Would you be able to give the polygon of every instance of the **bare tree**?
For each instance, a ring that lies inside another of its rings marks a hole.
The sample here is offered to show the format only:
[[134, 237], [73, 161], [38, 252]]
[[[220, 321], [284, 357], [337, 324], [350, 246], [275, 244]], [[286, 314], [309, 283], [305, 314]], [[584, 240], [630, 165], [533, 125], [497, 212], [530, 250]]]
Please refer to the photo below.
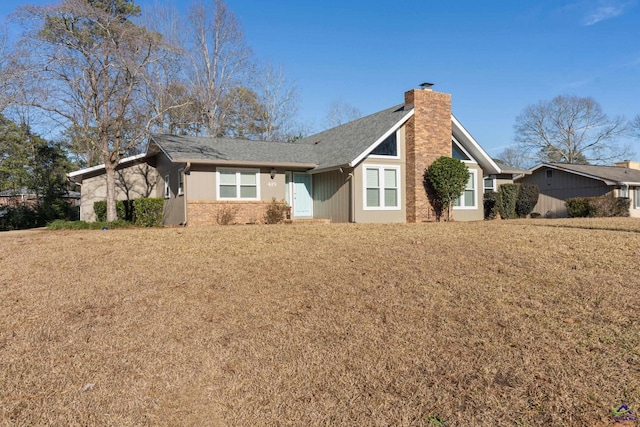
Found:
[[630, 125], [630, 129], [635, 136], [639, 138], [640, 138], [640, 115], [638, 115], [633, 119], [631, 120]]
[[107, 221], [116, 220], [116, 190], [115, 170], [122, 156], [146, 137], [148, 110], [144, 106], [144, 85], [151, 80], [147, 73], [151, 64], [159, 60], [163, 52], [161, 36], [133, 23], [131, 19], [140, 14], [140, 8], [130, 0], [111, 0], [98, 2], [86, 0], [63, 0], [58, 6], [28, 6], [21, 8], [18, 15], [24, 25], [34, 25], [21, 42], [20, 57], [32, 80], [24, 85], [24, 97], [21, 102], [52, 113], [100, 151], [101, 160], [105, 164], [107, 196]]
[[188, 15], [189, 27], [192, 32], [192, 42], [193, 46], [192, 59], [193, 66], [192, 80], [196, 95], [202, 108], [202, 118], [209, 135], [214, 136], [222, 136], [227, 113], [224, 108], [224, 100], [229, 98], [229, 91], [235, 87], [242, 86], [246, 77], [250, 71], [250, 59], [252, 55], [251, 49], [247, 46], [240, 25], [232, 12], [223, 0], [211, 0], [207, 2], [200, 0], [189, 8]]
[[543, 161], [570, 163], [605, 163], [628, 156], [629, 148], [616, 145], [616, 139], [626, 131], [626, 121], [621, 117], [610, 119], [602, 110], [600, 104], [590, 97], [558, 96], [550, 101], [543, 101], [528, 107], [516, 118], [515, 129], [515, 141], [520, 152], [528, 158]]
[[362, 112], [356, 107], [340, 99], [336, 99], [329, 105], [323, 125], [327, 129], [332, 128], [357, 119], [362, 116]]
[[297, 126], [295, 122], [298, 109], [298, 92], [295, 84], [289, 82], [284, 73], [282, 67], [275, 68], [272, 64], [267, 64], [259, 74], [259, 78], [256, 84], [259, 99], [264, 109], [265, 115], [263, 125], [263, 132], [259, 139], [267, 141], [286, 141], [290, 139], [295, 135]]
[[520, 151], [514, 148], [507, 148], [498, 155], [497, 160], [504, 164], [512, 167], [521, 169], [525, 169], [531, 166], [531, 161], [526, 158]]

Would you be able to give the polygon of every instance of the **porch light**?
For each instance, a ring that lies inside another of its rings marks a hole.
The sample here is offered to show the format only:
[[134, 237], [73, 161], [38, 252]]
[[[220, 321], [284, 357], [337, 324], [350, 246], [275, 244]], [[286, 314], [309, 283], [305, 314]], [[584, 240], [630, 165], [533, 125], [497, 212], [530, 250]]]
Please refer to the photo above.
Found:
[[275, 168], [271, 168], [270, 175], [271, 179], [274, 179], [276, 174], [276, 170]]

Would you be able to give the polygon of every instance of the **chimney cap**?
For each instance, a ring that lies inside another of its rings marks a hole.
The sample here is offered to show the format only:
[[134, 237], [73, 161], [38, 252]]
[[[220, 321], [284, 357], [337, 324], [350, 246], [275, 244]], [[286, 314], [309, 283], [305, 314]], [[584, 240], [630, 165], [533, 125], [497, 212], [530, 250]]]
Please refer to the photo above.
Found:
[[423, 83], [421, 83], [420, 86], [421, 88], [427, 90], [427, 89], [431, 89], [434, 85], [433, 83], [425, 82]]

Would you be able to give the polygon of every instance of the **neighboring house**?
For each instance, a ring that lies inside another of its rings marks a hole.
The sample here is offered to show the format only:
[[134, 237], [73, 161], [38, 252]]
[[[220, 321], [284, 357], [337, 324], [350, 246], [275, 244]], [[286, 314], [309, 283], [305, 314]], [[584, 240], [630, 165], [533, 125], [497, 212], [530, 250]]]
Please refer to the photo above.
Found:
[[[333, 222], [414, 222], [433, 221], [435, 217], [426, 195], [423, 180], [424, 171], [437, 157], [446, 156], [458, 158], [469, 167], [470, 179], [464, 192], [454, 205], [455, 220], [483, 220], [483, 195], [486, 185], [495, 190], [502, 182], [512, 182], [513, 175], [494, 162], [463, 126], [451, 113], [451, 95], [433, 91], [428, 87], [405, 92], [405, 103], [291, 143], [251, 141], [234, 139], [161, 135], [153, 135], [144, 154], [124, 159], [119, 168], [124, 181], [132, 188], [129, 197], [142, 197], [140, 189], [150, 190], [149, 194], [166, 199], [164, 221], [166, 225], [188, 224], [192, 225], [215, 224], [219, 212], [234, 208], [238, 223], [262, 222], [267, 205], [274, 199], [286, 201], [291, 207], [292, 219], [327, 219]], [[81, 184], [82, 192], [81, 220], [94, 220], [93, 203], [106, 198], [104, 165], [69, 173], [70, 179]], [[144, 162], [148, 167], [146, 175], [137, 170]], [[119, 189], [117, 198], [126, 199], [125, 193]]]
[[[25, 207], [34, 208], [38, 203], [38, 196], [33, 190], [25, 188], [20, 188], [18, 189], [11, 189], [0, 192], [0, 206], [17, 207]], [[81, 198], [81, 193], [76, 191], [68, 191], [61, 197], [72, 206], [78, 206]]]
[[540, 191], [539, 199], [534, 211], [544, 216], [567, 217], [565, 202], [568, 198], [581, 197], [597, 197], [601, 196], [626, 197], [631, 199], [630, 216], [635, 217], [640, 217], [640, 162], [624, 161], [611, 166], [580, 165], [572, 164], [543, 163], [532, 169], [529, 175], [516, 178], [516, 182], [523, 183], [536, 184]]

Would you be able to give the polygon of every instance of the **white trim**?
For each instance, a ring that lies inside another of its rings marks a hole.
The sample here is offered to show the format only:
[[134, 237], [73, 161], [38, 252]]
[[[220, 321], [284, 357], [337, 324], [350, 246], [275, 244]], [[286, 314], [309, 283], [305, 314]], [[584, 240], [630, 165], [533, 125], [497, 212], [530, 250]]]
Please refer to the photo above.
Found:
[[[382, 155], [370, 154], [367, 158], [374, 159], [382, 159], [399, 160], [401, 157], [401, 150], [399, 144], [399, 140], [398, 129], [388, 134], [387, 138], [394, 134], [395, 134], [396, 145], [396, 149], [397, 155], [393, 156], [387, 155]], [[386, 138], [385, 137], [372, 151], [376, 148], [386, 140]]]
[[478, 192], [479, 194], [477, 182], [478, 171], [474, 169], [469, 169], [470, 178], [468, 182], [473, 182], [474, 198], [474, 202], [473, 206], [466, 206], [462, 205], [464, 201], [464, 191], [466, 191], [466, 184], [465, 189], [457, 199], [460, 201], [461, 205], [458, 206], [453, 206], [453, 210], [474, 210], [478, 208]]
[[634, 199], [633, 208], [636, 209], [640, 209], [640, 187], [635, 187], [634, 190]]
[[[260, 178], [261, 176], [260, 169], [246, 168], [232, 168], [220, 167], [216, 169], [216, 200], [231, 201], [260, 201], [260, 191], [261, 183]], [[220, 171], [235, 172], [236, 178], [235, 187], [236, 185], [236, 193], [237, 197], [229, 198], [220, 196]], [[256, 198], [241, 198], [240, 195], [240, 186], [241, 188], [240, 173], [243, 172], [253, 172], [256, 176]]]
[[474, 158], [462, 145], [457, 139], [456, 137], [452, 135], [452, 143], [456, 144], [457, 146], [470, 160], [468, 160], [458, 159], [464, 163], [471, 164], [478, 164], [476, 160]]
[[[401, 198], [402, 185], [401, 180], [401, 169], [399, 165], [364, 164], [362, 167], [363, 210], [373, 211], [384, 210], [401, 210], [402, 203]], [[380, 206], [367, 206], [367, 169], [375, 169], [379, 171], [379, 198]], [[384, 170], [396, 170], [396, 176], [397, 204], [396, 206], [385, 206], [384, 191], [386, 188], [384, 180]]]
[[[393, 126], [358, 156], [353, 160], [349, 163], [349, 167], [354, 167], [367, 157], [372, 151], [392, 133], [397, 131], [414, 113], [414, 109], [412, 109], [405, 115]], [[381, 158], [393, 158], [388, 156], [381, 156]], [[400, 148], [398, 152], [400, 155]]]
[[183, 196], [184, 194], [184, 169], [179, 169], [178, 172], [178, 188], [177, 195], [179, 196]]
[[[452, 133], [453, 135], [455, 128], [460, 132], [471, 145], [470, 149], [474, 152], [477, 152], [478, 156], [472, 155], [474, 156], [469, 156], [474, 159], [481, 165], [483, 169], [486, 169], [485, 163], [490, 167], [494, 169], [496, 174], [498, 174], [502, 172], [501, 168], [498, 166], [488, 154], [473, 137], [456, 118], [452, 113], [451, 117], [452, 121]], [[483, 159], [478, 159], [479, 155]]]
[[166, 174], [163, 178], [164, 182], [164, 191], [163, 195], [165, 199], [169, 199], [171, 195], [170, 182], [170, 174]]
[[[497, 191], [496, 186], [497, 182], [497, 178], [494, 176], [486, 176], [488, 177], [483, 177], [482, 184], [483, 182], [483, 194], [487, 190]], [[492, 186], [490, 187], [485, 186], [485, 181], [487, 180], [491, 180], [492, 182]]]
[[[67, 176], [70, 178], [74, 177], [88, 173], [101, 170], [101, 169], [105, 169], [105, 164], [102, 164], [90, 167], [67, 173]], [[147, 157], [145, 152], [140, 154], [124, 158], [119, 161], [118, 165], [124, 164]]]

